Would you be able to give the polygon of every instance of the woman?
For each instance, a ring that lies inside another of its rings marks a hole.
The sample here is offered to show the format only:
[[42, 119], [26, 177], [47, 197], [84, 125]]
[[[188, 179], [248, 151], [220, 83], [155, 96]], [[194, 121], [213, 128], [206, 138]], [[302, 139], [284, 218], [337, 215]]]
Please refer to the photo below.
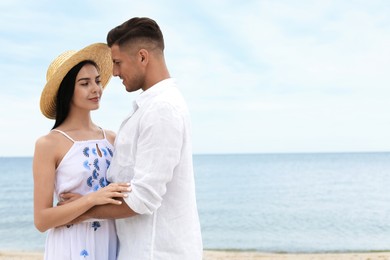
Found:
[[[55, 119], [54, 127], [48, 134], [40, 138], [36, 142], [33, 164], [34, 186], [34, 222], [37, 229], [42, 232], [48, 230], [45, 249], [45, 259], [99, 259], [103, 260], [116, 259], [117, 249], [117, 240], [114, 220], [91, 220], [71, 225], [66, 225], [95, 205], [100, 205], [109, 203], [118, 205], [122, 202], [114, 198], [122, 198], [127, 196], [126, 192], [130, 189], [128, 183], [108, 184], [105, 176], [113, 154], [113, 143], [116, 135], [112, 132], [103, 130], [93, 123], [90, 112], [99, 108], [99, 103], [103, 90], [111, 76], [112, 63], [109, 49], [105, 44], [97, 43], [89, 46], [77, 52], [69, 51], [62, 54], [53, 61], [47, 70], [47, 82], [42, 92], [40, 105], [43, 115], [50, 119]], [[77, 199], [62, 197], [62, 193], [77, 193], [83, 195]], [[52, 206], [58, 202], [60, 206]], [[61, 204], [64, 199], [68, 201]]]

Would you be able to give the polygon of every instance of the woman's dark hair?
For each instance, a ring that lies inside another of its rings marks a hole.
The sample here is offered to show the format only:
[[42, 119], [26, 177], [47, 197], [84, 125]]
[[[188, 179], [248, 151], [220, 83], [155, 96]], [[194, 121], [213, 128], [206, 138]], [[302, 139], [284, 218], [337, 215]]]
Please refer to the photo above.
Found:
[[79, 63], [72, 68], [66, 75], [60, 84], [56, 99], [56, 120], [54, 125], [52, 129], [54, 129], [61, 125], [67, 117], [70, 109], [70, 105], [74, 92], [76, 80], [77, 75], [81, 69], [84, 65], [89, 64], [93, 65], [98, 68], [97, 64], [93, 61], [89, 60], [86, 60]]

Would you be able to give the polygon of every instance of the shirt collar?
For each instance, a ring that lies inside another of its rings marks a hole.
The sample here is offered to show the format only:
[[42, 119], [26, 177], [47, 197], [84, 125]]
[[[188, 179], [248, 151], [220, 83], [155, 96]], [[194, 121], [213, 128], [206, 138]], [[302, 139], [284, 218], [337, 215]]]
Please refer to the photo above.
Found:
[[139, 96], [134, 100], [133, 107], [135, 111], [137, 109], [147, 102], [153, 98], [157, 96], [166, 90], [166, 89], [175, 85], [175, 79], [171, 78], [169, 78], [161, 81], [149, 88], [145, 91], [141, 92]]

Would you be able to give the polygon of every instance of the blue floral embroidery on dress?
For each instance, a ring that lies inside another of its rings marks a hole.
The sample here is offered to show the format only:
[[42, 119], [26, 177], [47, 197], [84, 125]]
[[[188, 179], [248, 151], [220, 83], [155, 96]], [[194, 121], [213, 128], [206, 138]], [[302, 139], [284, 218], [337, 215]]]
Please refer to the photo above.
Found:
[[89, 157], [89, 147], [85, 147], [83, 150], [83, 154], [87, 157]]
[[90, 168], [88, 160], [84, 161], [83, 165], [87, 170], [91, 170], [91, 168]]
[[96, 184], [93, 189], [95, 191], [97, 191], [99, 189], [99, 185], [97, 184]]
[[101, 151], [103, 151], [104, 156], [107, 157], [107, 153], [108, 154], [106, 149], [102, 148], [101, 147]]
[[90, 177], [88, 177], [87, 181], [87, 185], [90, 187], [92, 187], [93, 179], [91, 175]]
[[92, 229], [93, 227], [95, 232], [98, 228], [102, 227], [101, 226], [99, 221], [96, 221], [92, 222]]
[[101, 178], [99, 182], [101, 187], [104, 187], [108, 185], [110, 183], [105, 179], [107, 178]]
[[85, 258], [87, 256], [89, 256], [88, 251], [84, 249], [84, 251], [83, 249], [80, 253], [80, 256], [83, 256]]
[[113, 153], [111, 149], [107, 147], [106, 147], [111, 157], [113, 156]]
[[107, 169], [110, 167], [111, 162], [110, 161], [106, 159]]
[[97, 149], [96, 148], [92, 148], [92, 152], [96, 157], [97, 155]]
[[94, 164], [95, 169], [99, 171], [100, 170], [99, 165], [99, 160], [96, 158], [94, 161], [93, 166]]
[[99, 174], [96, 170], [95, 168], [92, 174], [93, 179], [98, 179]]

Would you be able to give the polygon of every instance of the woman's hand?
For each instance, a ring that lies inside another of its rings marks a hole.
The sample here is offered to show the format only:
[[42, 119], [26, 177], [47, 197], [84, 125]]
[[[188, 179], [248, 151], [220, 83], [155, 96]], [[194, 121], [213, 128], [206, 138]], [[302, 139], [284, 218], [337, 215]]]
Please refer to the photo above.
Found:
[[88, 196], [91, 201], [93, 205], [114, 204], [119, 205], [123, 202], [114, 198], [125, 198], [129, 195], [127, 193], [131, 191], [131, 188], [129, 183], [111, 183], [111, 184], [94, 192], [92, 192], [84, 196]]
[[[110, 204], [120, 205], [122, 202], [114, 198], [124, 198], [128, 196], [127, 193], [131, 191], [130, 183], [112, 183], [107, 186], [96, 191], [97, 192], [92, 192], [86, 195], [93, 205], [97, 205]], [[82, 195], [75, 193], [64, 193], [60, 195], [61, 201], [56, 205], [60, 206], [71, 202], [76, 200], [82, 197]]]

